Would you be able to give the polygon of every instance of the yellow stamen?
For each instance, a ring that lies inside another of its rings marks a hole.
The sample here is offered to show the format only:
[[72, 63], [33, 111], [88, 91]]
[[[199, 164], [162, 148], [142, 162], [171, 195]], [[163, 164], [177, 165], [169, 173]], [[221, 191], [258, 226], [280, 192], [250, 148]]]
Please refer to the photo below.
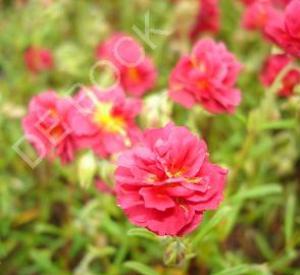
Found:
[[123, 118], [119, 116], [116, 116], [112, 115], [112, 104], [110, 103], [100, 103], [97, 107], [94, 113], [93, 117], [93, 121], [102, 128], [108, 132], [113, 133], [120, 133], [124, 132], [125, 122]]

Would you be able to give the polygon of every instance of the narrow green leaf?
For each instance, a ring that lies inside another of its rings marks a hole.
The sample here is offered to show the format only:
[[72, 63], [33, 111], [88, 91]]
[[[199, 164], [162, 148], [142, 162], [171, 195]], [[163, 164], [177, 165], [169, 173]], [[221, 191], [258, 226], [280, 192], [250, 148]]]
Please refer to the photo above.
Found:
[[266, 123], [261, 124], [259, 128], [261, 130], [270, 130], [275, 129], [273, 130], [280, 129], [293, 129], [295, 128], [297, 124], [296, 125], [296, 120], [292, 119], [284, 119], [286, 120], [270, 121]]
[[282, 186], [281, 186], [278, 184], [270, 184], [263, 186], [255, 187], [249, 190], [244, 189], [242, 190], [236, 195], [232, 197], [232, 201], [236, 202], [238, 201], [242, 201], [248, 199], [254, 199], [263, 197], [263, 198], [270, 195], [274, 195], [282, 193]]
[[156, 241], [158, 240], [158, 237], [154, 234], [152, 232], [145, 230], [147, 229], [139, 228], [131, 228], [127, 233], [128, 236], [135, 237], [140, 237], [151, 240]]
[[247, 275], [254, 274], [252, 275], [265, 274], [272, 274], [267, 270], [263, 270], [265, 269], [264, 266], [254, 265], [250, 265], [242, 264], [240, 265], [226, 269], [220, 272], [214, 273], [212, 274], [215, 275], [239, 275], [243, 274]]
[[146, 275], [158, 275], [158, 273], [156, 271], [149, 267], [141, 263], [133, 261], [128, 261], [124, 263], [124, 267], [125, 267], [134, 271], [138, 272], [139, 274]]
[[217, 211], [213, 217], [205, 224], [201, 226], [199, 231], [195, 236], [192, 241], [192, 246], [194, 247], [198, 245], [203, 238], [205, 236], [217, 225], [226, 217], [231, 210], [231, 207], [227, 206], [225, 206]]
[[292, 245], [293, 241], [292, 240], [294, 225], [294, 221], [296, 206], [296, 199], [295, 194], [294, 192], [290, 192], [288, 196], [285, 210], [284, 223], [284, 230], [286, 245], [287, 248], [290, 249]]
[[264, 235], [258, 232], [257, 232], [255, 236], [255, 240], [257, 245], [260, 250], [260, 251], [265, 258], [269, 260], [273, 258], [274, 254], [273, 250], [268, 243], [267, 240]]

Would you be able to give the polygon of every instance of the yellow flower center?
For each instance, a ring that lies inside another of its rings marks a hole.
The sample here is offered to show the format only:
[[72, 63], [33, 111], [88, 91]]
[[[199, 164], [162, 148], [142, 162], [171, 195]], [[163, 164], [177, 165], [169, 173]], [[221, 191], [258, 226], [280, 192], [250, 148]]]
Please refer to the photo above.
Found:
[[97, 107], [95, 111], [93, 116], [93, 120], [95, 123], [106, 131], [112, 133], [121, 133], [124, 131], [125, 123], [124, 119], [120, 116], [116, 116], [112, 114], [112, 104], [110, 103], [100, 103]]

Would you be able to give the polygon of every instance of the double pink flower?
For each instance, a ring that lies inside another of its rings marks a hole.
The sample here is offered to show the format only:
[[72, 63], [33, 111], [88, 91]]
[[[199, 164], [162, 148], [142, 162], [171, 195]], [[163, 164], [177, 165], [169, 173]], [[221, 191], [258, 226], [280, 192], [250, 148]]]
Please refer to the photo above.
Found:
[[141, 96], [146, 92], [153, 88], [157, 78], [157, 71], [151, 59], [145, 55], [143, 47], [133, 38], [124, 34], [119, 33], [114, 35], [99, 45], [96, 50], [96, 56], [98, 60], [105, 60], [111, 63], [114, 67], [117, 80], [127, 93], [137, 97]]
[[31, 142], [36, 149], [40, 157], [43, 158], [47, 157], [52, 159], [57, 156], [61, 159], [64, 164], [72, 160], [73, 160], [76, 147], [76, 143], [72, 134], [72, 130], [69, 119], [73, 106], [71, 100], [61, 98], [53, 91], [48, 91], [32, 98], [29, 107], [28, 114], [23, 119], [22, 123], [25, 134], [29, 142]]
[[187, 108], [190, 108], [196, 104], [200, 104], [208, 111], [212, 113], [233, 113], [241, 100], [241, 93], [235, 86], [238, 75], [241, 69], [241, 65], [234, 56], [228, 51], [223, 43], [217, 43], [210, 39], [204, 39], [197, 42], [193, 48], [191, 54], [182, 57], [172, 71], [169, 81], [169, 94], [173, 100]]
[[[284, 69], [289, 63], [293, 61], [293, 58], [285, 54], [277, 54], [271, 56], [265, 61], [262, 72], [261, 77], [262, 83], [267, 87], [271, 86], [282, 69]], [[289, 71], [284, 75], [282, 80], [281, 87], [278, 91], [278, 96], [286, 97], [290, 96], [294, 93], [294, 89], [300, 82], [300, 70], [294, 69]]]
[[54, 65], [54, 61], [53, 56], [51, 50], [45, 48], [35, 47], [30, 47], [25, 51], [24, 56], [24, 61], [26, 66], [28, 70], [35, 74], [38, 73], [52, 69]]
[[205, 211], [217, 208], [223, 197], [223, 192], [227, 171], [209, 161], [206, 145], [204, 141], [195, 136], [184, 127], [177, 127], [170, 124], [163, 128], [148, 130], [144, 133], [143, 141], [131, 149], [122, 153], [118, 161], [118, 166], [115, 176], [117, 185], [116, 190], [118, 203], [133, 224], [144, 227], [160, 235], [181, 236], [194, 230], [200, 222]]
[[283, 13], [281, 13], [270, 20], [266, 27], [265, 32], [267, 36], [287, 53], [299, 58], [300, 58], [300, 15], [299, 17], [300, 11], [300, 0], [292, 0], [286, 7]]

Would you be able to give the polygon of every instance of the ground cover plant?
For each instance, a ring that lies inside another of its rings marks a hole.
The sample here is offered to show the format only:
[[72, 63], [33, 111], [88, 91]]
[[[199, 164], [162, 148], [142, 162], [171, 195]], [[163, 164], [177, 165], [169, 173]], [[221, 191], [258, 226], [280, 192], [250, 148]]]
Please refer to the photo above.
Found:
[[0, 115], [1, 138], [0, 181], [0, 274], [202, 274], [300, 274], [299, 152], [300, 68], [300, 0], [147, 0], [117, 1], [25, 0], [14, 1], [2, 0], [0, 4]]

